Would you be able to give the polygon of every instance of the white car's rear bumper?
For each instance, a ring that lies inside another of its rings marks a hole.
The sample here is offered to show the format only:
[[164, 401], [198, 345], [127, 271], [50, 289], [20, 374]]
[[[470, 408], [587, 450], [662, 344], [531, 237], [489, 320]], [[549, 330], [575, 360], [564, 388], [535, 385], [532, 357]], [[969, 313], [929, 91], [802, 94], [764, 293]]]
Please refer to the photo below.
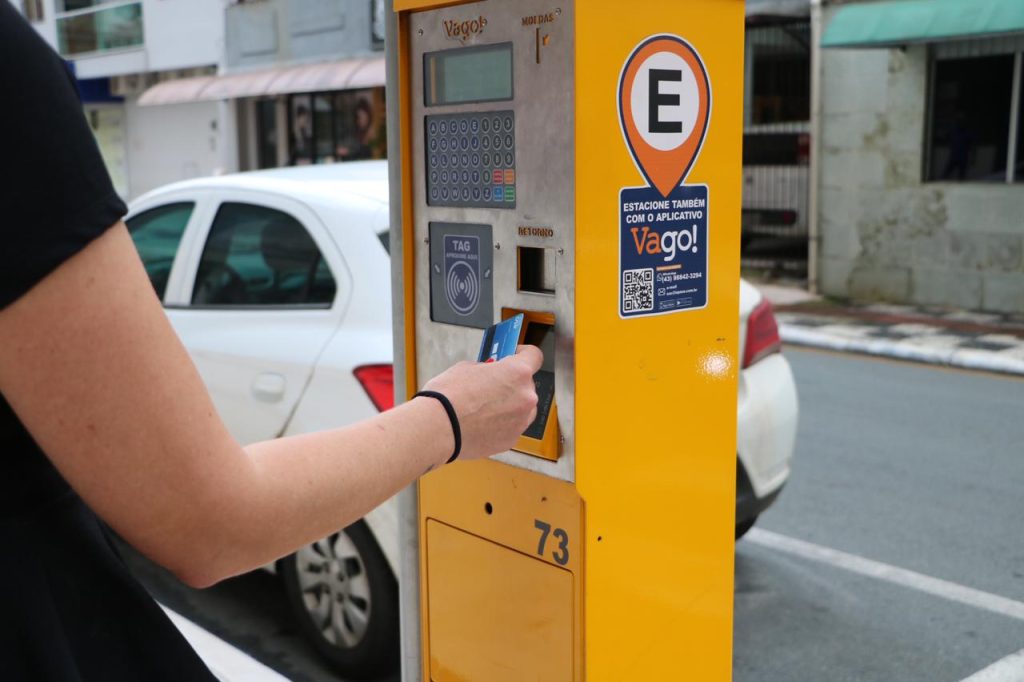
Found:
[[737, 446], [738, 456], [746, 472], [755, 499], [760, 500], [771, 497], [779, 491], [788, 478], [795, 444], [798, 410], [795, 382], [788, 362], [780, 352], [765, 358], [740, 373], [738, 403]]

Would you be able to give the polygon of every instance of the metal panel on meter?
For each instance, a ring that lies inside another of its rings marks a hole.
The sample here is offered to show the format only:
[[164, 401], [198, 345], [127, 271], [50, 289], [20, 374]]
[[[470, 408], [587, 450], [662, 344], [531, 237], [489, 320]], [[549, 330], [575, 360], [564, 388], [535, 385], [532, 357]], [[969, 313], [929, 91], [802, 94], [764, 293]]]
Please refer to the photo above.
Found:
[[[572, 24], [573, 2], [563, 2], [556, 8], [546, 1], [497, 2], [487, 1], [410, 14], [409, 43], [411, 93], [423, 93], [411, 99], [412, 189], [415, 242], [430, 242], [430, 248], [416, 250], [416, 301], [431, 301], [431, 306], [416, 306], [416, 365], [421, 378], [435, 375], [456, 362], [474, 357], [480, 341], [478, 329], [499, 320], [503, 310], [523, 310], [554, 315], [553, 367], [558, 438], [555, 455], [548, 459], [512, 451], [498, 456], [498, 460], [567, 481], [574, 481], [574, 257], [574, 50]], [[479, 231], [485, 225], [491, 230], [490, 256], [493, 271], [485, 278], [487, 255], [480, 253], [479, 306], [467, 314], [458, 311], [473, 302], [468, 295], [477, 282], [471, 264], [445, 266], [444, 254], [451, 250], [436, 241]], [[540, 250], [521, 258], [519, 248]], [[523, 19], [544, 16], [542, 25]], [[495, 294], [493, 308], [488, 306], [491, 289]]]

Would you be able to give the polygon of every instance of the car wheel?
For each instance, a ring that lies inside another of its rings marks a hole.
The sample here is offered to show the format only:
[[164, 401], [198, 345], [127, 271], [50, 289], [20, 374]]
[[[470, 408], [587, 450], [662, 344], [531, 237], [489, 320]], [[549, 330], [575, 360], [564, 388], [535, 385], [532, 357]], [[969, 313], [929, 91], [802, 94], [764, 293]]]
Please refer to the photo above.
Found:
[[363, 521], [359, 521], [344, 530], [309, 545], [282, 560], [280, 567], [290, 605], [303, 633], [336, 670], [346, 676], [361, 679], [380, 677], [397, 669], [399, 658], [399, 623], [396, 581], [372, 533]]
[[752, 517], [736, 524], [735, 531], [735, 539], [738, 540], [744, 536], [754, 525], [758, 518], [758, 516], [756, 515]]

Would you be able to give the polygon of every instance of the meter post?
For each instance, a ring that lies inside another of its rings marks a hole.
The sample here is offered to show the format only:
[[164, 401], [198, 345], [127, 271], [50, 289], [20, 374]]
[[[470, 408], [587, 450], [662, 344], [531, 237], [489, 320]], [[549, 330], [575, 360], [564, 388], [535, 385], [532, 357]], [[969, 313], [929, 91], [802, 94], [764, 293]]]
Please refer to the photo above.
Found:
[[522, 342], [541, 346], [546, 362], [536, 376], [539, 414], [512, 449], [485, 461], [452, 464], [425, 476], [403, 496], [403, 681], [446, 682], [725, 680], [731, 679], [735, 486], [744, 0], [639, 0], [629, 3], [563, 0], [393, 0], [389, 3], [388, 82], [396, 352], [396, 399], [407, 399], [430, 377], [459, 361], [476, 357], [485, 328], [522, 312]]

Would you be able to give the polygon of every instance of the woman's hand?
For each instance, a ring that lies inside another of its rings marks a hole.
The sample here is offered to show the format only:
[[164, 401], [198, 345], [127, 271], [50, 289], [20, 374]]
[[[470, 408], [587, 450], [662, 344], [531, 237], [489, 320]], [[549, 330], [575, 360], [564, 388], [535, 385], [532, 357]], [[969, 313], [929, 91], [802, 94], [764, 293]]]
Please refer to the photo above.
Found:
[[[510, 449], [536, 416], [537, 397], [533, 376], [543, 364], [543, 353], [534, 346], [520, 346], [516, 354], [493, 363], [460, 362], [429, 381], [424, 388], [444, 394], [452, 404], [459, 420], [462, 434], [462, 448], [460, 459], [468, 460], [482, 458]], [[432, 397], [416, 399], [433, 401]]]

